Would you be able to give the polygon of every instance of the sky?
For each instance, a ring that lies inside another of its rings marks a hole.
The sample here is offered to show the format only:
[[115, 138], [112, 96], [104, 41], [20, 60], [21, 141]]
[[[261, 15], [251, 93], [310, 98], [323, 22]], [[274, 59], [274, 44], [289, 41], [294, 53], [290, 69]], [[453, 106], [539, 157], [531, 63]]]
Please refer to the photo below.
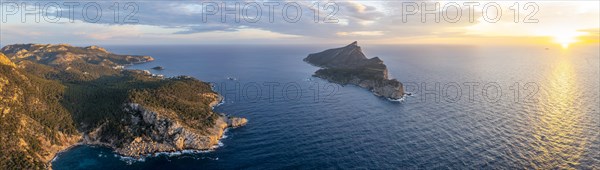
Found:
[[322, 44], [345, 43], [356, 41], [372, 44], [550, 44], [566, 46], [579, 44], [600, 43], [600, 1], [543, 1], [521, 2], [495, 1], [308, 1], [166, 1], [159, 0], [127, 1], [104, 0], [98, 1], [23, 1], [1, 0], [0, 5], [0, 44], [30, 43], [91, 45], [126, 44], [136, 45], [153, 44]]

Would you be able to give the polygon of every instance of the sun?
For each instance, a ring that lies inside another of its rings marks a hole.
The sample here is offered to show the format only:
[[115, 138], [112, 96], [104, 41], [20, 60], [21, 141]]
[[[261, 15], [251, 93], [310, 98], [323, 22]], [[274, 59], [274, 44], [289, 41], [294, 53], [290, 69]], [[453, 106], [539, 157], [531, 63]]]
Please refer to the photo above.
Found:
[[583, 32], [578, 32], [574, 31], [576, 32], [561, 32], [554, 35], [553, 36], [554, 42], [560, 44], [564, 49], [568, 48], [570, 44], [576, 43], [579, 41], [577, 37], [587, 34]]
[[560, 44], [564, 49], [568, 48], [570, 44], [576, 42], [576, 38], [575, 36], [565, 35], [558, 35], [553, 37], [555, 42]]

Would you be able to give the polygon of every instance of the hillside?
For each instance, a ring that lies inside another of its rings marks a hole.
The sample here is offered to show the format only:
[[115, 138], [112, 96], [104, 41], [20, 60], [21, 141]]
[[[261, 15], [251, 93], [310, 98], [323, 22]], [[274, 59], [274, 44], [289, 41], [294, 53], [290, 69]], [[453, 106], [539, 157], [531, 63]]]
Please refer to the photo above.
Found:
[[175, 151], [185, 149], [210, 149], [218, 142], [225, 128], [241, 126], [246, 123], [246, 119], [230, 117], [212, 111], [212, 107], [221, 100], [220, 96], [212, 90], [209, 84], [190, 77], [161, 78], [140, 70], [124, 70], [121, 66], [132, 63], [153, 61], [151, 57], [143, 56], [115, 55], [99, 47], [75, 47], [67, 45], [44, 45], [29, 44], [25, 45], [10, 45], [0, 49], [0, 109], [2, 114], [0, 121], [0, 140], [6, 141], [7, 145], [0, 145], [0, 169], [44, 169], [49, 167], [49, 162], [57, 152], [76, 144], [102, 145], [113, 148], [122, 155], [136, 157], [160, 151]]
[[68, 65], [81, 62], [98, 65], [111, 67], [152, 61], [154, 60], [152, 57], [148, 56], [122, 55], [114, 54], [101, 47], [96, 46], [80, 47], [76, 47], [65, 44], [59, 44], [55, 45], [51, 44], [17, 44], [5, 46], [0, 50], [12, 60], [15, 62], [19, 62], [25, 60], [37, 62], [41, 64], [52, 65]]
[[22, 72], [0, 52], [0, 90], [0, 139], [3, 143], [0, 147], [0, 167], [9, 167], [23, 169], [34, 169], [46, 167], [47, 162], [52, 159], [55, 153], [68, 147], [76, 143], [80, 136], [76, 129], [75, 125], [68, 110], [60, 103], [61, 97], [65, 91], [65, 86], [56, 81], [42, 79], [42, 78]]

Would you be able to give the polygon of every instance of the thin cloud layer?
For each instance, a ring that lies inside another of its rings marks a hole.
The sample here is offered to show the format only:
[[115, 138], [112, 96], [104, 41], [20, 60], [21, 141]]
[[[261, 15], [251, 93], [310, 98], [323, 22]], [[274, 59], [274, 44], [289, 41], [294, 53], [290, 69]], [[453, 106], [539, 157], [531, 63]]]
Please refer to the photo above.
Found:
[[[69, 42], [69, 36], [73, 36], [73, 41], [95, 40], [107, 43], [116, 42], [145, 42], [149, 40], [164, 39], [187, 43], [195, 43], [193, 38], [204, 37], [212, 37], [229, 33], [239, 35], [257, 34], [254, 38], [240, 37], [244, 40], [254, 39], [263, 42], [287, 42], [291, 41], [308, 43], [314, 41], [329, 43], [363, 40], [384, 43], [389, 43], [398, 39], [412, 39], [421, 37], [434, 38], [477, 36], [512, 36], [527, 35], [552, 36], [553, 32], [536, 34], [532, 32], [547, 25], [570, 25], [556, 30], [572, 29], [574, 31], [581, 30], [598, 29], [598, 11], [598, 2], [591, 2], [594, 7], [589, 4], [575, 3], [559, 6], [554, 3], [538, 2], [539, 10], [535, 16], [541, 22], [532, 24], [514, 23], [511, 8], [514, 2], [502, 2], [497, 3], [501, 8], [502, 18], [496, 22], [491, 22], [482, 16], [497, 12], [493, 10], [483, 11], [483, 7], [492, 2], [480, 2], [478, 6], [466, 7], [467, 2], [403, 1], [343, 1], [339, 2], [319, 1], [237, 1], [100, 1], [96, 2], [82, 1], [70, 12], [62, 1], [38, 1], [42, 10], [42, 16], [60, 17], [60, 22], [50, 22], [44, 17], [40, 23], [32, 22], [34, 17], [25, 15], [28, 22], [22, 23], [20, 12], [13, 15], [6, 11], [1, 15], [8, 20], [2, 27], [2, 43], [32, 40], [40, 40], [40, 37], [29, 37], [18, 32], [44, 32], [46, 39], [61, 39], [51, 35], [60, 35]], [[2, 3], [2, 10], [11, 9], [5, 7], [17, 4], [21, 8], [23, 3], [30, 5], [37, 3], [30, 1]], [[425, 10], [434, 8], [437, 2], [440, 15], [430, 14], [421, 15]], [[503, 33], [497, 28], [517, 28]], [[52, 10], [52, 4], [60, 5], [62, 10]], [[118, 2], [119, 10], [116, 18], [114, 3]], [[231, 40], [235, 42], [235, 38], [227, 37], [216, 41]], [[5, 34], [21, 34], [21, 41], [15, 36]], [[523, 10], [521, 18], [531, 11]], [[74, 31], [63, 33], [61, 29]], [[77, 27], [80, 32], [68, 27]], [[555, 11], [564, 11], [560, 15]], [[520, 10], [526, 3], [521, 3]], [[98, 6], [103, 12], [98, 12]], [[71, 17], [76, 21], [70, 22]], [[596, 22], [589, 22], [595, 18]]]

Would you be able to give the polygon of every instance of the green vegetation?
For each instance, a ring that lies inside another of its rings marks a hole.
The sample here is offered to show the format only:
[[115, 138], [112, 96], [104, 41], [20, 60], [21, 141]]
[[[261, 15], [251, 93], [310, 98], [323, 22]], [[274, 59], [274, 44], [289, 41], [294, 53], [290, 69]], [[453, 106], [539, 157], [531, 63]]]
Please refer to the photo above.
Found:
[[62, 95], [66, 87], [56, 81], [48, 80], [32, 75], [20, 73], [20, 71], [13, 67], [5, 65], [0, 65], [0, 78], [2, 82], [0, 94], [0, 115], [0, 139], [2, 143], [0, 146], [0, 167], [9, 167], [23, 169], [37, 169], [46, 167], [46, 162], [42, 161], [37, 155], [44, 156], [48, 154], [45, 147], [40, 138], [44, 141], [48, 141], [52, 145], [60, 144], [59, 134], [72, 135], [78, 133], [67, 109], [61, 105]]
[[209, 84], [190, 78], [179, 77], [160, 82], [161, 85], [157, 88], [133, 89], [129, 94], [129, 98], [131, 102], [140, 104], [146, 107], [167, 109], [168, 110], [175, 113], [179, 113], [177, 119], [183, 120], [187, 125], [196, 129], [205, 129], [211, 127], [218, 116], [212, 112], [212, 108], [208, 105], [214, 100], [208, 97], [200, 97], [203, 95], [217, 95], [212, 90]]
[[366, 68], [360, 69], [335, 69], [327, 68], [325, 69], [320, 69], [315, 72], [315, 76], [319, 77], [324, 78], [333, 82], [341, 84], [349, 84], [353, 80], [369, 81], [373, 81], [376, 85], [380, 86], [385, 85], [399, 86], [401, 84], [395, 80], [391, 80], [387, 79], [382, 76], [376, 76], [379, 75], [383, 75], [380, 73], [377, 72], [379, 71]]
[[315, 72], [316, 77], [317, 76], [321, 76], [326, 77], [331, 80], [338, 83], [345, 84], [349, 83], [352, 79], [358, 78], [364, 80], [382, 80], [384, 79], [380, 77], [372, 76], [376, 74], [374, 74], [365, 70], [367, 69], [320, 69]]
[[[116, 68], [117, 64], [148, 61], [153, 60], [146, 56], [136, 56], [114, 55], [98, 47], [79, 48], [66, 45], [37, 45], [27, 44], [3, 47], [1, 51], [17, 63], [16, 65], [0, 52], [0, 140], [4, 142], [0, 146], [0, 169], [45, 169], [50, 158], [57, 150], [48, 149], [54, 146], [63, 146], [67, 136], [78, 136], [101, 128], [100, 141], [117, 145], [129, 141], [148, 132], [144, 128], [132, 129], [128, 126], [133, 115], [125, 109], [128, 103], [135, 103], [154, 110], [159, 110], [190, 127], [202, 132], [213, 125], [218, 115], [211, 110], [210, 103], [214, 101], [216, 95], [209, 84], [189, 77], [159, 78], [138, 70], [124, 70]], [[24, 50], [28, 51], [26, 55], [17, 55]]]

